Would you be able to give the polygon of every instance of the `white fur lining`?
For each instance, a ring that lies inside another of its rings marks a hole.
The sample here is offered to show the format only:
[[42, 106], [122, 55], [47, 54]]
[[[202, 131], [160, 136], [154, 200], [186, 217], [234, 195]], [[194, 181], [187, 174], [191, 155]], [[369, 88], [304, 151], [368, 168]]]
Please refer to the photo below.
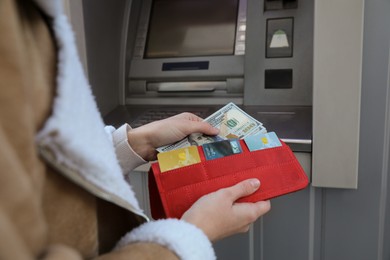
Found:
[[183, 260], [214, 260], [216, 257], [211, 243], [205, 234], [195, 226], [184, 221], [175, 219], [167, 219], [165, 220], [160, 220], [146, 223], [137, 228], [123, 237], [118, 244], [117, 248], [124, 247], [130, 243], [139, 242], [153, 242], [164, 246], [173, 251]]
[[125, 180], [118, 162], [113, 144], [107, 137], [102, 119], [97, 107], [77, 53], [74, 36], [66, 16], [62, 12], [60, 1], [45, 1], [41, 0], [36, 3], [48, 14], [53, 17], [52, 24], [58, 48], [58, 68], [56, 96], [54, 100], [52, 114], [36, 137], [39, 144], [51, 150], [55, 155], [57, 161], [78, 173], [81, 177], [109, 194], [113, 194], [130, 204], [134, 212], [142, 215], [142, 211], [139, 207], [138, 202], [131, 188]]

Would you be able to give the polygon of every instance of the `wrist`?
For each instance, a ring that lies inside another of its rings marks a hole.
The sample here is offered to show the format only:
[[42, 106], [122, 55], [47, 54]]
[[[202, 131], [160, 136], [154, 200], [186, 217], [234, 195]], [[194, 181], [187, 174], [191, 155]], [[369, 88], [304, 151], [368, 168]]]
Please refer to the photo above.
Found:
[[148, 161], [154, 160], [156, 157], [156, 151], [152, 144], [149, 142], [150, 138], [148, 138], [148, 133], [145, 131], [140, 131], [137, 129], [131, 129], [131, 130], [127, 132], [128, 142], [132, 149], [141, 157], [145, 160]]

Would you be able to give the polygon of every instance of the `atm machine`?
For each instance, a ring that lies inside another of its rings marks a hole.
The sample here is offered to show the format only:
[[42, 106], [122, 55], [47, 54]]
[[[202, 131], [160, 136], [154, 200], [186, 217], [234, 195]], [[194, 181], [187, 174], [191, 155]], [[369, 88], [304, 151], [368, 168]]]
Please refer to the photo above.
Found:
[[[134, 127], [187, 110], [204, 118], [231, 100], [263, 123], [268, 131], [275, 131], [291, 148], [309, 177], [311, 184], [305, 190], [273, 199], [271, 212], [256, 222], [248, 233], [231, 237], [215, 243], [218, 259], [390, 259], [390, 216], [389, 202], [390, 106], [389, 65], [390, 29], [384, 24], [390, 24], [390, 2], [383, 0], [347, 0], [343, 1], [301, 0], [121, 0], [114, 1], [84, 0], [78, 3], [68, 1], [68, 8], [88, 75], [100, 109], [107, 124], [118, 126], [126, 121]], [[136, 191], [143, 206], [148, 213], [147, 166], [137, 168], [131, 180], [138, 183]]]

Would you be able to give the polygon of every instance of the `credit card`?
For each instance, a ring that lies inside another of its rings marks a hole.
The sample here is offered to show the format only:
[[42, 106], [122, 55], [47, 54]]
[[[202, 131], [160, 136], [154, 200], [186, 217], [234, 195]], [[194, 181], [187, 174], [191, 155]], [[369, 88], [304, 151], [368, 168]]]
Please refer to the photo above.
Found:
[[161, 172], [163, 172], [174, 169], [179, 168], [201, 162], [198, 150], [199, 149], [195, 146], [188, 146], [190, 147], [180, 148], [175, 150], [167, 151], [169, 152], [158, 153], [157, 156]]
[[282, 145], [280, 141], [275, 132], [270, 132], [264, 134], [260, 133], [258, 134], [245, 137], [244, 140], [250, 151], [254, 151], [259, 150], [270, 148], [277, 147]]
[[205, 156], [206, 160], [211, 160], [231, 155], [242, 153], [242, 149], [240, 143], [238, 139], [227, 139], [229, 140], [224, 140], [211, 143], [203, 144], [202, 146]]

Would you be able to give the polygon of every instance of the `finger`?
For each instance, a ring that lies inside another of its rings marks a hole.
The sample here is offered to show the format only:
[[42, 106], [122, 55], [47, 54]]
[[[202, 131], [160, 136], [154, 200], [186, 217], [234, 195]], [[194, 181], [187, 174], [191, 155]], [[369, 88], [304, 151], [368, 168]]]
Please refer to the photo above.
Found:
[[252, 208], [258, 216], [258, 217], [263, 215], [270, 211], [271, 207], [271, 204], [269, 200], [265, 201], [259, 201], [254, 203], [250, 203]]
[[243, 218], [245, 223], [252, 223], [258, 219], [261, 216], [267, 213], [271, 208], [271, 206], [270, 201], [258, 201], [260, 202], [252, 203], [235, 203], [233, 207], [234, 210], [236, 215], [241, 217], [242, 218]]
[[192, 121], [196, 121], [200, 122], [204, 119], [192, 113], [188, 112], [183, 112], [185, 113], [181, 113], [175, 116], [177, 118], [181, 118]]
[[185, 124], [186, 134], [187, 135], [194, 133], [202, 133], [208, 135], [216, 135], [219, 133], [219, 129], [215, 128], [208, 123], [203, 121], [200, 122], [196, 121], [190, 121], [186, 122], [182, 122]]
[[208, 135], [216, 135], [219, 133], [219, 129], [212, 126], [208, 123], [204, 121], [203, 120], [202, 118], [194, 114], [188, 112], [184, 112], [173, 117], [178, 120], [182, 120], [181, 124], [184, 124], [183, 130], [185, 135], [188, 135], [194, 133], [202, 133]]
[[260, 181], [257, 179], [247, 179], [235, 185], [221, 190], [222, 192], [226, 193], [226, 197], [227, 195], [233, 202], [242, 197], [248, 196], [249, 195], [255, 192], [260, 186]]
[[219, 129], [214, 127], [208, 123], [203, 121], [201, 122], [192, 122], [193, 126], [193, 132], [197, 132], [202, 133], [208, 135], [216, 135], [219, 133]]

